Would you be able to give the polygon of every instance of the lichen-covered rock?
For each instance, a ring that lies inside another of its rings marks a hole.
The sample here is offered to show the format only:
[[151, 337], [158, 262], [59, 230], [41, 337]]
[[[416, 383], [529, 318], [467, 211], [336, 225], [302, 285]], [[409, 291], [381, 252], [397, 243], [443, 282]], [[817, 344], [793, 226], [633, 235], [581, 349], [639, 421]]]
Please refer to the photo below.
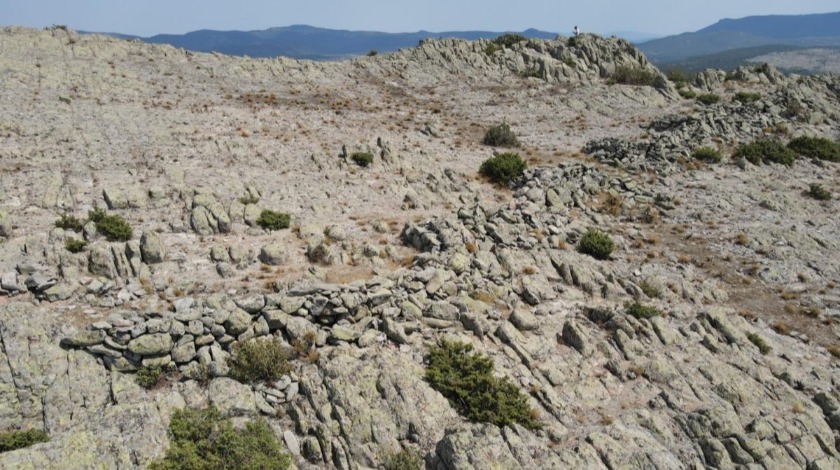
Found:
[[171, 351], [174, 345], [172, 338], [168, 333], [162, 333], [158, 334], [150, 334], [142, 335], [132, 340], [128, 344], [128, 350], [135, 354], [143, 356], [155, 356], [167, 354]]

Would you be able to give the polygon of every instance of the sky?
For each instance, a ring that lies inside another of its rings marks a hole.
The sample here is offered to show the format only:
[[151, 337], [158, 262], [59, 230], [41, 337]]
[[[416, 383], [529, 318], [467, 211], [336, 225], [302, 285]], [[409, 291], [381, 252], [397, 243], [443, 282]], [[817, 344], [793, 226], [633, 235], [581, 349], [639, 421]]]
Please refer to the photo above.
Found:
[[664, 35], [698, 30], [723, 18], [737, 18], [754, 15], [822, 13], [840, 11], [840, 0], [706, 0], [699, 2], [684, 0], [471, 0], [411, 0], [82, 0], [0, 0], [0, 25], [17, 25], [39, 27], [61, 24], [77, 30], [120, 33], [147, 36], [163, 33], [178, 34], [201, 29], [234, 30], [253, 30], [297, 24], [306, 24], [325, 28], [395, 32], [472, 30], [519, 31], [529, 28], [565, 33], [578, 24], [581, 30], [603, 34], [630, 31]]

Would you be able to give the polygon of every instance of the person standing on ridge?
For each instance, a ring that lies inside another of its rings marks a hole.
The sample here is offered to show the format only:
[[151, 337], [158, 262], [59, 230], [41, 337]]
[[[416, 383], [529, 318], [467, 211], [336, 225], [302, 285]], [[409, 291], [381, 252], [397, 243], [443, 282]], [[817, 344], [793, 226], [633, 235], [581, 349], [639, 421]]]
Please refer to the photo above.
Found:
[[578, 36], [580, 33], [579, 27], [577, 25], [574, 27], [573, 34], [574, 36]]

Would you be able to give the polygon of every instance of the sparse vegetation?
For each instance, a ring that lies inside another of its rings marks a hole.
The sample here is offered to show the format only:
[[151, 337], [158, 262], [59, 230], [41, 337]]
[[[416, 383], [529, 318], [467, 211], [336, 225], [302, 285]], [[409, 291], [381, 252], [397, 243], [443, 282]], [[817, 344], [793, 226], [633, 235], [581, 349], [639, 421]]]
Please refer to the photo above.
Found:
[[518, 147], [520, 144], [515, 134], [507, 123], [502, 123], [487, 130], [484, 136], [482, 143], [486, 145], [497, 147]]
[[653, 306], [649, 306], [636, 302], [629, 302], [624, 305], [626, 314], [634, 317], [638, 319], [648, 319], [661, 315], [661, 311]]
[[0, 433], [0, 453], [21, 449], [39, 443], [49, 441], [49, 436], [44, 432], [39, 430], [32, 429], [24, 431], [17, 430]]
[[736, 150], [733, 156], [735, 158], [744, 158], [751, 163], [758, 165], [764, 163], [777, 163], [790, 166], [794, 164], [796, 157], [795, 153], [791, 150], [783, 145], [779, 141], [772, 139], [760, 139], [749, 143], [740, 145]]
[[652, 298], [656, 298], [660, 297], [661, 293], [657, 287], [646, 280], [644, 280], [640, 282], [639, 281], [638, 286], [647, 297]]
[[384, 461], [385, 470], [422, 470], [424, 467], [424, 463], [422, 458], [418, 452], [404, 449], [399, 452], [388, 456]]
[[825, 138], [811, 137], [802, 136], [789, 141], [788, 148], [800, 155], [810, 158], [814, 158], [834, 162], [840, 162], [840, 144]]
[[170, 446], [164, 458], [151, 464], [149, 468], [153, 470], [249, 470], [253, 469], [270, 470], [286, 470], [290, 464], [290, 457], [283, 453], [280, 446], [266, 422], [260, 419], [246, 423], [243, 429], [235, 429], [229, 419], [223, 419], [219, 411], [212, 407], [205, 409], [195, 409], [175, 410], [170, 421]]
[[87, 246], [87, 242], [79, 239], [67, 238], [65, 241], [65, 249], [70, 252], [76, 254], [74, 253], [79, 253], [83, 251]]
[[760, 353], [763, 355], [767, 355], [772, 349], [766, 342], [762, 337], [755, 333], [748, 333], [747, 337], [755, 346], [759, 348]]
[[350, 155], [353, 162], [362, 167], [366, 167], [373, 163], [373, 157], [372, 153], [368, 152], [357, 152]]
[[484, 161], [480, 167], [479, 174], [498, 184], [507, 184], [519, 177], [522, 176], [527, 167], [525, 162], [517, 153], [502, 153]]
[[505, 33], [492, 40], [494, 44], [500, 47], [508, 48], [520, 42], [527, 40], [527, 38], [519, 34], [511, 33]]
[[266, 209], [262, 211], [256, 222], [258, 226], [259, 226], [266, 230], [273, 231], [284, 229], [288, 229], [290, 225], [290, 218], [289, 214]]
[[493, 374], [493, 361], [484, 355], [472, 353], [473, 347], [464, 343], [444, 340], [439, 347], [431, 347], [430, 352], [430, 360], [426, 375], [426, 379], [434, 389], [440, 392], [460, 414], [472, 421], [490, 423], [500, 427], [516, 423], [531, 429], [540, 427], [533, 410], [529, 407], [526, 396], [506, 378], [498, 379]]
[[623, 66], [618, 66], [608, 79], [608, 84], [620, 84], [640, 86], [653, 86], [657, 77], [655, 73], [645, 69], [637, 67]]
[[591, 256], [596, 259], [601, 260], [605, 260], [609, 258], [615, 247], [613, 240], [606, 234], [596, 230], [588, 230], [581, 238], [578, 244], [578, 251]]
[[496, 53], [499, 49], [499, 45], [498, 47], [495, 43], [490, 42], [485, 48], [484, 51], [486, 55], [491, 56]]
[[699, 147], [694, 149], [693, 154], [693, 158], [704, 161], [710, 163], [720, 163], [723, 157], [720, 151], [714, 148], [708, 147]]
[[710, 94], [701, 94], [696, 96], [696, 101], [700, 103], [708, 106], [719, 102], [721, 97], [715, 94], [708, 93]]
[[55, 227], [60, 228], [66, 230], [71, 230], [78, 233], [83, 230], [83, 222], [74, 216], [66, 214], [63, 214], [60, 218], [55, 221]]
[[97, 232], [105, 237], [109, 241], [127, 241], [131, 239], [132, 235], [132, 229], [129, 223], [118, 214], [109, 214], [101, 209], [97, 208], [89, 212], [88, 217], [90, 221], [94, 222]]
[[827, 201], [832, 199], [832, 194], [827, 190], [820, 184], [815, 183], [811, 183], [807, 192], [808, 196], [814, 199], [822, 201]]
[[685, 99], [694, 99], [697, 97], [697, 93], [690, 89], [686, 88], [682, 88], [677, 92]]
[[251, 383], [275, 381], [290, 371], [288, 360], [291, 351], [277, 338], [252, 340], [241, 344], [234, 349], [229, 361], [231, 377], [242, 382]]
[[373, 57], [378, 55], [378, 53], [374, 48], [367, 53], [368, 58], [369, 57]]
[[757, 101], [761, 99], [762, 95], [760, 93], [744, 92], [739, 92], [735, 94], [733, 100], [743, 103], [752, 103]]
[[138, 370], [135, 376], [136, 383], [145, 389], [149, 390], [159, 388], [164, 385], [169, 377], [175, 372], [173, 369], [166, 367], [151, 367], [145, 366], [138, 369]]

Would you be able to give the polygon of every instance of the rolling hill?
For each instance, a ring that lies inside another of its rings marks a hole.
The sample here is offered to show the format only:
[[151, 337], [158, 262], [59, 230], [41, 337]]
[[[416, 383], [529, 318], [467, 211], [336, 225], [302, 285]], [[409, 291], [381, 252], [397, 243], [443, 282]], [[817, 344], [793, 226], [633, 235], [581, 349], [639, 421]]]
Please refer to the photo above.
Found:
[[[637, 46], [653, 62], [663, 68], [677, 64], [688, 64], [693, 68], [717, 67], [722, 63], [736, 66], [753, 57], [772, 52], [789, 52], [794, 48], [840, 46], [840, 12], [835, 13], [804, 15], [754, 16], [737, 19], [723, 19], [712, 25], [697, 31], [658, 39], [642, 43]], [[755, 55], [749, 55], [754, 52], [760, 52]]]

